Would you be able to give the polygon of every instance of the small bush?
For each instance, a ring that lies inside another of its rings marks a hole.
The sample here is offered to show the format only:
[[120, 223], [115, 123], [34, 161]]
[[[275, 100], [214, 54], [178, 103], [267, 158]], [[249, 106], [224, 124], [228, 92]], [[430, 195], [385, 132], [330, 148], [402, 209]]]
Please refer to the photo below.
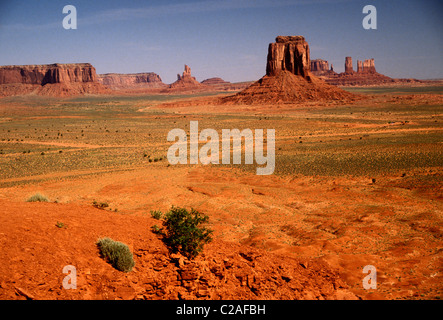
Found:
[[201, 225], [208, 221], [209, 217], [193, 209], [189, 212], [183, 208], [172, 207], [169, 212], [166, 213], [163, 225], [165, 228], [164, 237], [164, 241], [173, 252], [179, 252], [190, 259], [194, 258], [202, 251], [204, 244], [212, 241], [211, 234], [213, 231]]
[[152, 232], [156, 234], [162, 234], [162, 229], [156, 225], [153, 225], [151, 228]]
[[105, 258], [112, 266], [118, 270], [125, 272], [131, 271], [135, 264], [132, 253], [127, 245], [121, 242], [115, 241], [109, 238], [102, 238], [97, 241], [97, 245], [103, 258]]
[[39, 193], [36, 193], [27, 199], [27, 202], [49, 202], [49, 199], [45, 196]]
[[156, 210], [152, 211], [152, 209], [150, 212], [152, 217], [155, 219], [160, 220], [163, 214], [162, 213], [160, 210]]
[[66, 228], [66, 225], [62, 222], [57, 221], [56, 226], [59, 228]]
[[92, 204], [95, 207], [99, 209], [104, 209], [110, 206], [109, 205], [109, 204], [105, 202], [98, 202], [94, 200]]

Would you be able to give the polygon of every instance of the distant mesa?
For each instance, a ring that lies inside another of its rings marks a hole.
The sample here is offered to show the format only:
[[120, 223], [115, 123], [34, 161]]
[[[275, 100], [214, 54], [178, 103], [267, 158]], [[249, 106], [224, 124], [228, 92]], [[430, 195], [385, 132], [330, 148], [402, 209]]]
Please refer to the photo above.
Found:
[[97, 76], [98, 82], [111, 89], [116, 90], [130, 89], [153, 88], [161, 88], [167, 86], [162, 81], [161, 77], [157, 74], [153, 72], [147, 72], [145, 73], [134, 73], [128, 74], [114, 73], [100, 74]]
[[103, 86], [98, 82], [95, 68], [90, 63], [84, 63], [62, 64], [57, 63], [44, 65], [0, 66], [0, 96], [19, 95], [33, 93], [33, 94], [53, 96], [66, 96], [82, 94], [96, 94], [109, 93], [109, 90]]
[[216, 86], [230, 84], [230, 82], [226, 81], [221, 78], [217, 77], [213, 77], [213, 78], [206, 79], [201, 82], [203, 84], [207, 85]]
[[242, 103], [246, 104], [281, 103], [295, 103], [309, 101], [321, 101], [338, 100], [342, 101], [353, 100], [356, 96], [348, 92], [334, 86], [328, 84], [314, 76], [310, 71], [311, 67], [309, 45], [303, 36], [277, 36], [275, 43], [269, 43], [266, 67], [266, 75], [242, 91], [232, 96], [221, 98], [222, 103]]

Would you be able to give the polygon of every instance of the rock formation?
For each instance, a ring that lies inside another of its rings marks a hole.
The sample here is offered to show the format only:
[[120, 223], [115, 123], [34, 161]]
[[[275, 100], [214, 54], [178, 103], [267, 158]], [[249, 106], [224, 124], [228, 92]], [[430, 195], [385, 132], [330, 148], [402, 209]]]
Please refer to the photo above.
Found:
[[[329, 71], [329, 65], [328, 61], [321, 59], [314, 59], [316, 60], [311, 60], [311, 72], [322, 72]], [[332, 68], [332, 65], [331, 66]]]
[[338, 74], [334, 72], [327, 74], [320, 74], [321, 78], [325, 81], [330, 84], [342, 86], [348, 86], [371, 85], [383, 84], [392, 83], [398, 81], [382, 74], [376, 72], [374, 59], [367, 59], [363, 61], [357, 60], [357, 71], [355, 72], [352, 65], [352, 57], [346, 57], [345, 62], [345, 72]]
[[46, 95], [64, 96], [71, 95], [89, 93], [106, 93], [107, 89], [97, 82], [97, 77], [95, 68], [90, 63], [60, 64], [54, 64], [44, 65], [0, 66], [0, 95], [4, 96], [20, 94], [25, 94], [33, 92], [37, 94]]
[[[381, 74], [376, 71], [374, 58], [362, 61], [357, 59], [357, 71], [354, 71], [352, 64], [352, 57], [345, 57], [345, 72], [339, 74], [333, 71], [332, 64], [331, 65], [331, 70], [327, 71], [324, 71], [327, 61], [320, 59], [311, 61], [311, 69], [313, 74], [330, 84], [340, 86], [354, 86], [377, 85], [401, 83], [418, 83], [422, 81], [414, 79], [394, 79]], [[319, 65], [316, 61], [326, 61], [320, 63], [321, 67]]]
[[151, 72], [147, 73], [124, 74], [112, 73], [102, 74], [97, 76], [99, 82], [109, 88], [116, 90], [126, 89], [149, 88], [160, 88], [166, 86], [158, 74]]
[[369, 73], [376, 73], [375, 65], [374, 60], [375, 59], [367, 59], [369, 60], [365, 60], [362, 64], [362, 72]]
[[233, 96], [221, 98], [221, 103], [242, 103], [246, 104], [277, 103], [295, 103], [307, 101], [336, 100], [352, 100], [355, 96], [350, 93], [336, 87], [327, 84], [311, 74], [310, 69], [311, 63], [310, 58], [309, 47], [303, 36], [278, 36], [275, 43], [269, 45], [266, 68], [266, 75], [249, 87]]
[[230, 82], [228, 82], [218, 77], [214, 77], [212, 78], [206, 79], [201, 82], [203, 84], [215, 86], [221, 85], [230, 84]]
[[177, 75], [177, 79], [174, 83], [170, 84], [167, 88], [163, 90], [164, 92], [179, 91], [192, 91], [201, 89], [205, 89], [207, 86], [204, 84], [202, 84], [196, 80], [196, 78], [191, 75], [191, 69], [189, 66], [185, 65], [184, 67], [184, 71], [182, 75], [178, 74]]
[[324, 76], [335, 72], [333, 70], [333, 66], [332, 63], [330, 69], [328, 61], [321, 59], [314, 59], [316, 60], [311, 60], [311, 73], [316, 76]]
[[357, 73], [361, 73], [363, 70], [363, 68], [362, 61], [358, 60], [357, 61]]
[[350, 74], [348, 73], [352, 73], [354, 72], [352, 62], [352, 57], [346, 57], [345, 60], [345, 73]]
[[33, 84], [44, 85], [48, 83], [88, 82], [94, 82], [97, 80], [95, 68], [90, 63], [80, 63], [76, 64], [54, 64], [44, 65], [4, 66], [0, 66], [0, 84]]
[[287, 71], [295, 75], [299, 75], [306, 79], [309, 75], [310, 65], [309, 47], [303, 36], [278, 36], [275, 43], [269, 43], [266, 73], [267, 76], [276, 76], [281, 71]]

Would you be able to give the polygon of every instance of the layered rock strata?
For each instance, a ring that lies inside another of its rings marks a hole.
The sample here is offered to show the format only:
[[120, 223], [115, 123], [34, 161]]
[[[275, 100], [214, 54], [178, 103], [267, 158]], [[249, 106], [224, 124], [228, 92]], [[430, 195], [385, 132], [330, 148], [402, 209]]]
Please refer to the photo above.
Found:
[[26, 65], [20, 66], [16, 65], [0, 67], [0, 96], [17, 95], [33, 93], [41, 95], [65, 96], [90, 93], [88, 94], [108, 93], [107, 89], [102, 86], [97, 80], [96, 70], [90, 63], [57, 64], [39, 65]]

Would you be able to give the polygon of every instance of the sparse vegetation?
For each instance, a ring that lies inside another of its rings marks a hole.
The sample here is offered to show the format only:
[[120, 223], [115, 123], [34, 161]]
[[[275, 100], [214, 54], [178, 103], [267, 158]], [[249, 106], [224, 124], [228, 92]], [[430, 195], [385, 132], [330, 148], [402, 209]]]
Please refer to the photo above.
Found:
[[162, 232], [161, 233], [161, 228], [159, 226], [155, 225], [154, 224], [151, 228], [152, 232], [157, 234], [161, 234]]
[[36, 193], [27, 199], [27, 202], [49, 202], [49, 199], [45, 196], [40, 193]]
[[104, 209], [110, 206], [109, 205], [107, 202], [97, 202], [95, 199], [92, 204], [95, 207], [99, 209]]
[[62, 222], [57, 221], [56, 226], [59, 228], [66, 228], [67, 226]]
[[160, 210], [151, 210], [151, 212], [150, 212], [152, 217], [155, 219], [160, 220], [163, 214]]
[[135, 265], [132, 253], [127, 245], [121, 242], [105, 237], [107, 238], [102, 238], [97, 241], [97, 245], [103, 258], [109, 262], [112, 266], [118, 270], [125, 272], [130, 272]]

